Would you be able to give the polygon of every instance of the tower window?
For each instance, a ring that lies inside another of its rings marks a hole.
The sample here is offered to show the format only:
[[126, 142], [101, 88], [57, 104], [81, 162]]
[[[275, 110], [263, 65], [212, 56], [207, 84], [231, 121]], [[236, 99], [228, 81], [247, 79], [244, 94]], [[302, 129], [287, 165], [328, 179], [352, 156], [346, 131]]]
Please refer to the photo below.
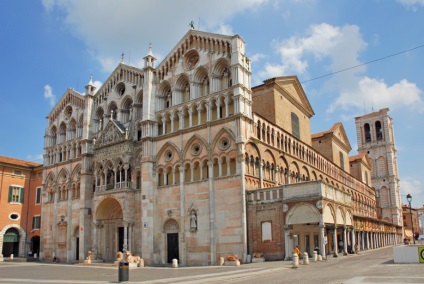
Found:
[[365, 142], [371, 142], [371, 135], [370, 126], [367, 122], [364, 126], [365, 140]]
[[383, 133], [381, 123], [380, 121], [376, 121], [375, 123], [375, 127], [377, 140], [383, 140]]

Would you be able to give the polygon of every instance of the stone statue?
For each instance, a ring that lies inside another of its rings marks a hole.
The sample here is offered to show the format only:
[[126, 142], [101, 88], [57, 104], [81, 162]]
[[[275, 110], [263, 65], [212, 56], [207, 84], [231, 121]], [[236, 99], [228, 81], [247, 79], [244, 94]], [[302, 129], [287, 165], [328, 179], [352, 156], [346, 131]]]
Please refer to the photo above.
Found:
[[117, 251], [117, 257], [116, 262], [120, 262], [123, 258], [123, 253], [119, 251], [118, 253]]
[[192, 213], [191, 211], [190, 220], [190, 229], [193, 231], [197, 230], [197, 218], [196, 214], [193, 209]]
[[91, 260], [91, 251], [88, 251], [87, 255], [86, 260]]

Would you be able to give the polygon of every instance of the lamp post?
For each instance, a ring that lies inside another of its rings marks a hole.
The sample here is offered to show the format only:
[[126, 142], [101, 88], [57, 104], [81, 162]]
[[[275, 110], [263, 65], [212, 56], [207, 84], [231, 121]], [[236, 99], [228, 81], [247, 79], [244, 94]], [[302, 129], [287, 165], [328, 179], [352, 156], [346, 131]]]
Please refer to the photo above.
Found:
[[409, 194], [408, 193], [406, 197], [409, 204], [410, 214], [411, 221], [412, 235], [413, 244], [415, 244], [415, 236], [413, 222], [412, 211], [411, 206], [412, 196]]

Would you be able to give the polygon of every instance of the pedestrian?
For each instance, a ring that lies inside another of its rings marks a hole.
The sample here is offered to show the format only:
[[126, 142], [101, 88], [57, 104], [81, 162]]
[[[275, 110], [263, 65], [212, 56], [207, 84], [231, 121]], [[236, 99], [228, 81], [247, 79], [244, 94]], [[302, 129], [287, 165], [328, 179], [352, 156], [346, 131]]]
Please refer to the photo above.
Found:
[[359, 254], [359, 248], [357, 242], [354, 247], [355, 253], [358, 254]]
[[343, 252], [343, 244], [344, 244], [342, 240], [340, 240], [338, 245], [339, 247], [339, 252]]
[[294, 250], [293, 253], [293, 254], [297, 254], [300, 260], [300, 253], [301, 255], [300, 249], [300, 247], [301, 246], [297, 245]]

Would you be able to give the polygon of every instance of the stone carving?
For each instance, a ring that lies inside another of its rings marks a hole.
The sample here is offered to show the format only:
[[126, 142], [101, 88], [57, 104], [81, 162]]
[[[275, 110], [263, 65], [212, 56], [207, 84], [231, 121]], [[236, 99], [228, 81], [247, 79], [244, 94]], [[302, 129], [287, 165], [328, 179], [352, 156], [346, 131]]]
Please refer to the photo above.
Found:
[[125, 140], [125, 133], [121, 133], [117, 128], [112, 122], [109, 122], [98, 139], [96, 141], [96, 148], [99, 147], [109, 144], [120, 142]]
[[144, 267], [144, 261], [141, 257], [137, 256], [133, 256], [130, 251], [126, 251], [126, 259], [129, 264], [130, 267]]
[[283, 212], [287, 212], [289, 210], [289, 206], [287, 204], [283, 204]]
[[236, 255], [229, 255], [231, 256], [227, 256], [227, 261], [237, 261], [238, 260], [238, 256]]
[[197, 216], [195, 210], [192, 210], [190, 216], [190, 230], [192, 231], [196, 231], [197, 229]]
[[86, 260], [91, 260], [91, 253], [92, 255], [91, 251], [88, 251], [87, 255]]
[[123, 258], [123, 253], [119, 251], [118, 253], [117, 251], [117, 258], [115, 262], [120, 262]]

